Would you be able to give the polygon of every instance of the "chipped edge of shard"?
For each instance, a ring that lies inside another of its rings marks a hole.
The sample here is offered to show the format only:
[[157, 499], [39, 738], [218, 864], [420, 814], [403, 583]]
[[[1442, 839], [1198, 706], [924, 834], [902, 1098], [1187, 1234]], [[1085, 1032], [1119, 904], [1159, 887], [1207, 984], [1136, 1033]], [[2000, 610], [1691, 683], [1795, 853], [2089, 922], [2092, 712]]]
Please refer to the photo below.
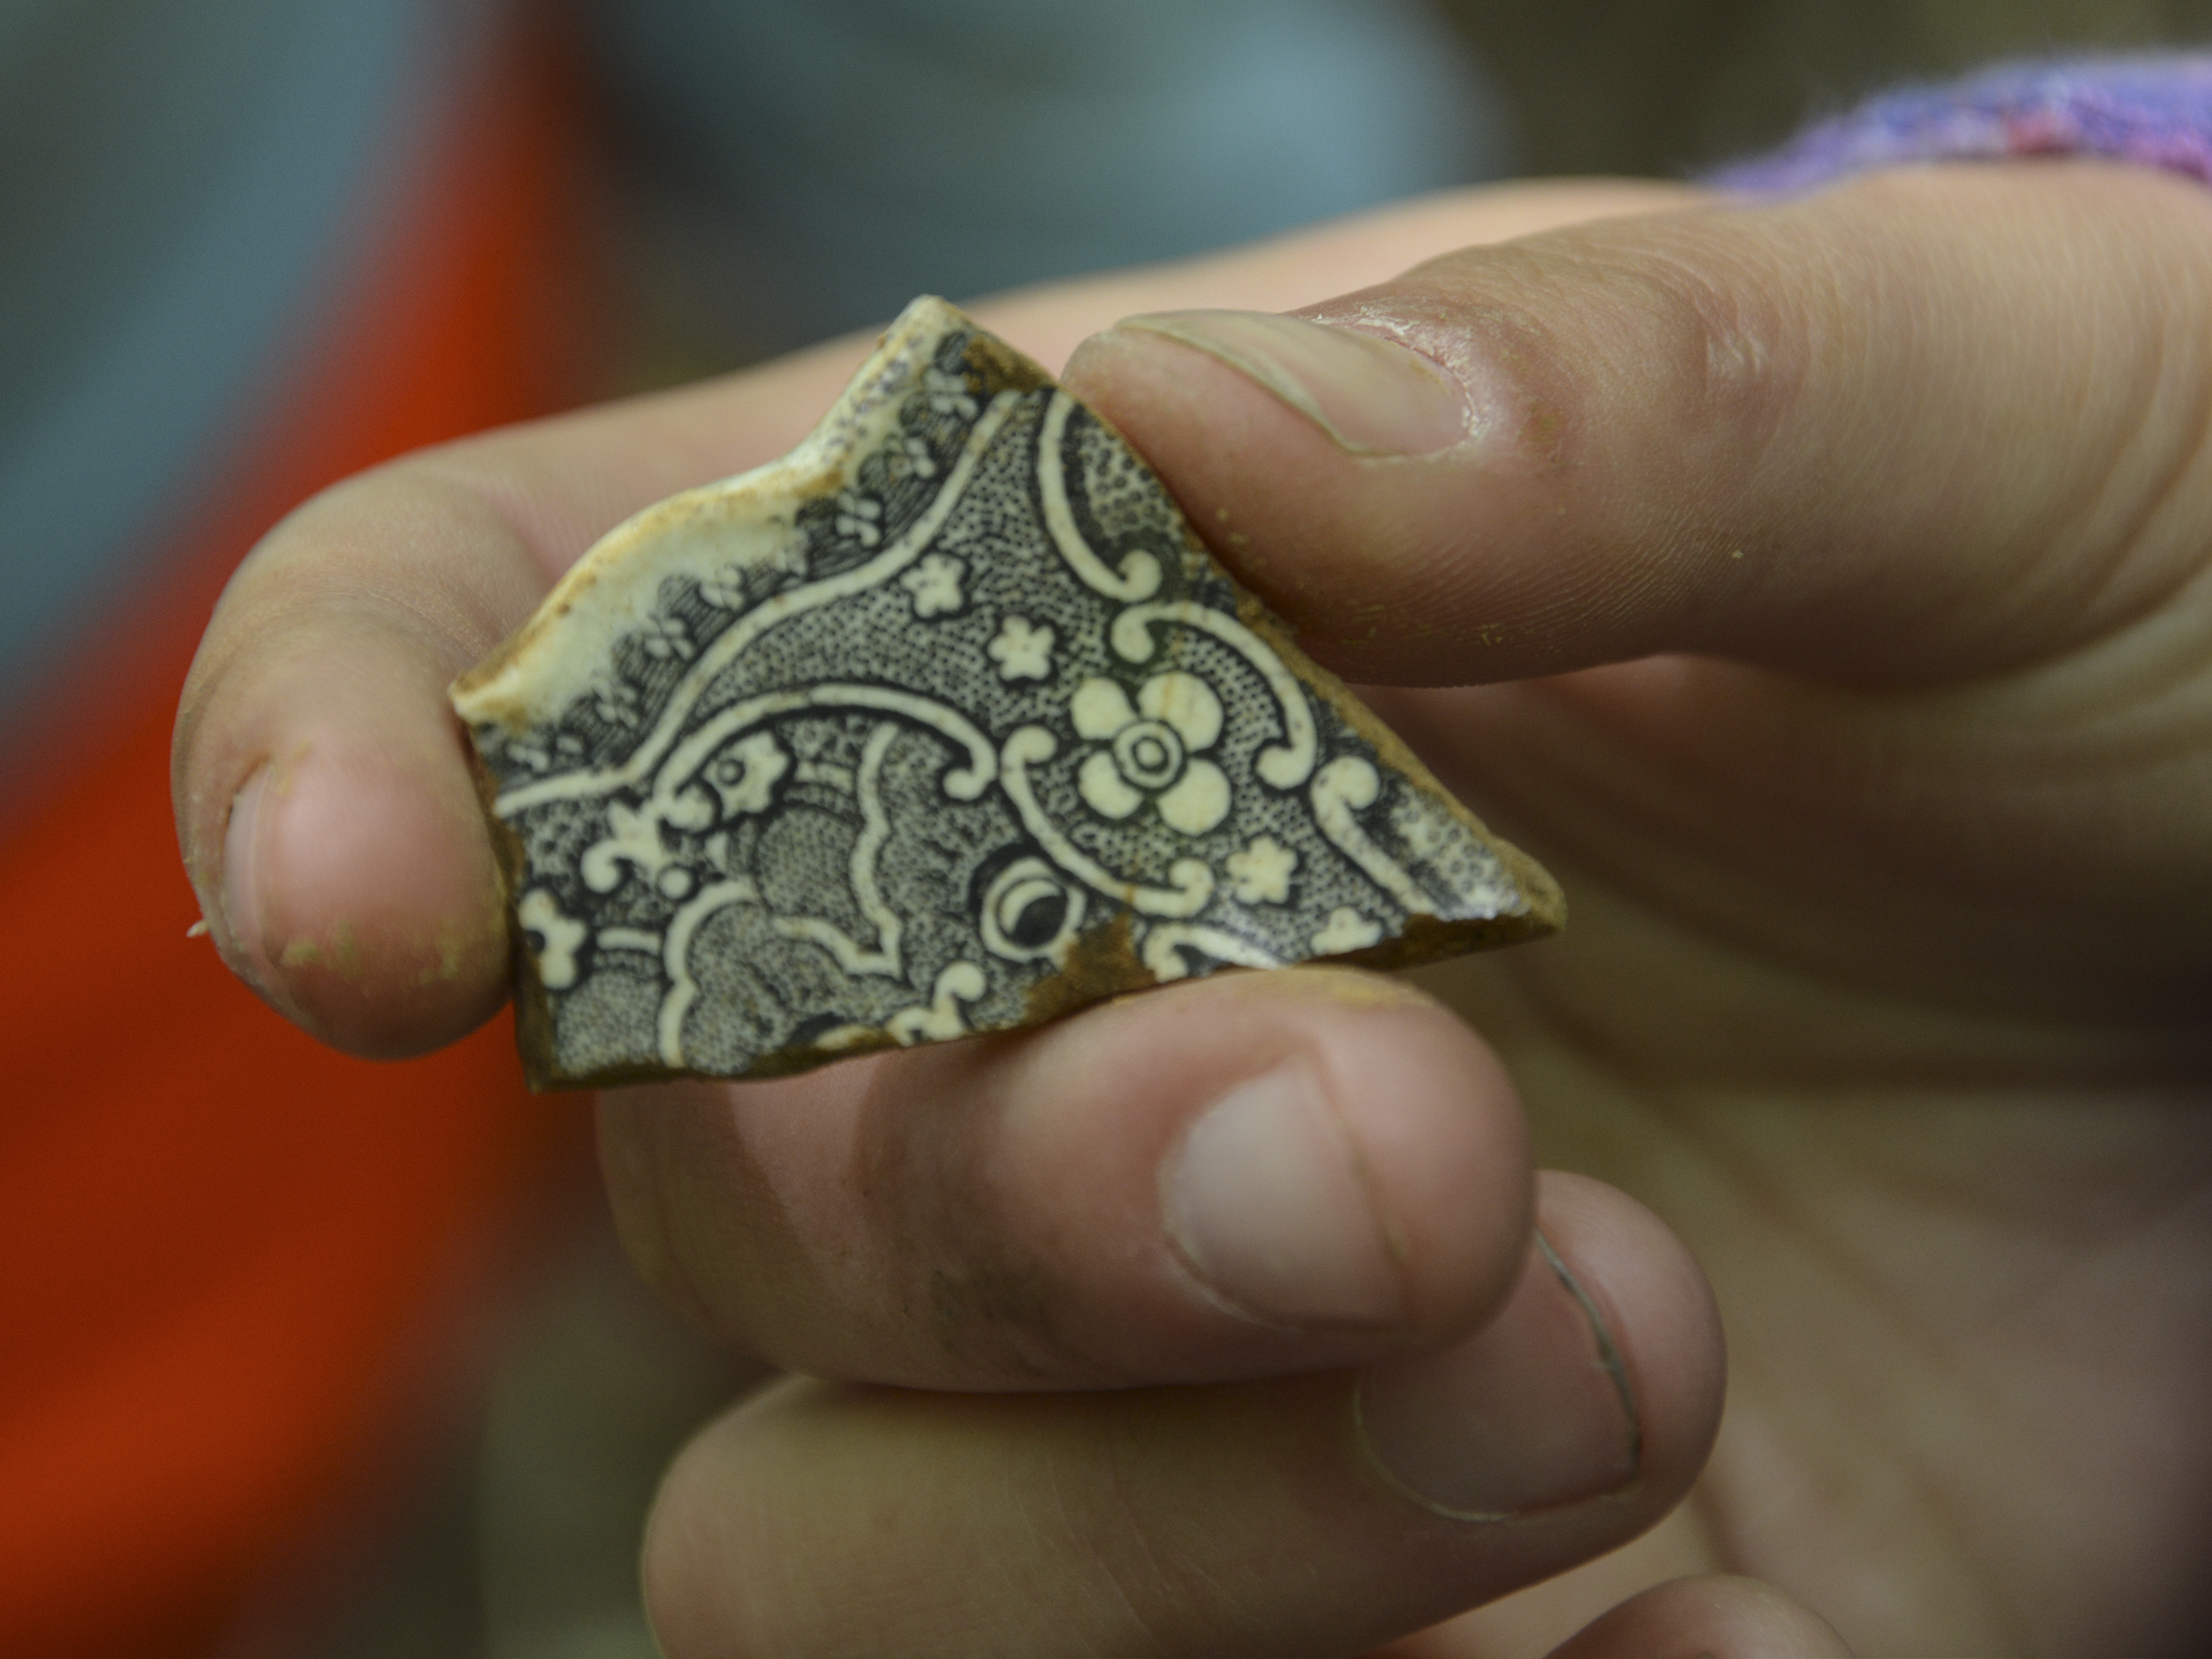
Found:
[[[499, 723], [520, 730], [522, 686], [532, 647], [592, 592], [599, 631], [611, 644], [653, 607], [663, 571], [640, 561], [628, 572], [623, 567], [642, 545], [654, 545], [657, 557], [672, 556], [682, 538], [714, 539], [729, 562], [775, 563], [782, 559], [790, 536], [769, 530], [775, 507], [802, 505], [848, 479], [854, 459], [869, 453], [899, 419], [899, 392], [915, 359], [951, 328], [976, 328], [975, 346], [989, 350], [1007, 387], [1024, 391], [1054, 384], [1042, 368], [982, 330], [946, 301], [923, 295], [903, 311], [813, 429], [784, 457], [729, 477], [677, 493], [632, 514], [594, 543], [550, 590], [529, 620], [452, 683], [451, 703], [465, 724]], [[748, 530], [755, 533], [734, 548], [727, 538]]]

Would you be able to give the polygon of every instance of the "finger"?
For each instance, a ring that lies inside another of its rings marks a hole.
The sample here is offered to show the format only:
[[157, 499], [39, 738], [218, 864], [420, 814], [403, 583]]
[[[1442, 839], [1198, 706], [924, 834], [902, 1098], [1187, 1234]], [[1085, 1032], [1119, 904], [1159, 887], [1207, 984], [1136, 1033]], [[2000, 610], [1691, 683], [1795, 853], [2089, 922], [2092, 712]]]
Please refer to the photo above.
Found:
[[[528, 615], [551, 581], [605, 530], [662, 495], [772, 459], [804, 436], [869, 347], [855, 337], [747, 374], [429, 451], [331, 489], [275, 529], [238, 573], [212, 621], [183, 696], [174, 753], [174, 791], [185, 861], [224, 957], [283, 1012], [338, 1045], [379, 1055], [434, 1048], [482, 1020], [504, 994], [506, 933], [494, 899], [493, 863], [444, 687]], [[1286, 305], [1383, 276], [1420, 252], [1582, 216], [1680, 200], [1671, 186], [1564, 186], [1469, 194], [1410, 205], [1212, 259], [1017, 295], [983, 309], [1019, 345], [1054, 363], [1084, 335], [1132, 308], [1200, 304]]]
[[1719, 1331], [1702, 1278], [1661, 1223], [1610, 1188], [1547, 1176], [1540, 1222], [1564, 1269], [1534, 1254], [1507, 1308], [1485, 1333], [1443, 1354], [1380, 1370], [1218, 1387], [989, 1400], [794, 1382], [773, 1391], [714, 1425], [678, 1459], [650, 1523], [644, 1568], [654, 1627], [671, 1659], [774, 1653], [1349, 1655], [1618, 1547], [1679, 1500], [1708, 1450], [1721, 1399]]
[[1779, 1590], [1757, 1580], [1723, 1575], [1674, 1579], [1641, 1593], [1604, 1615], [1555, 1650], [1551, 1659], [1850, 1659], [1850, 1650], [1826, 1621]]
[[1430, 685], [1525, 678], [1671, 650], [1700, 651], [1869, 681], [1969, 675], [2063, 651], [2144, 614], [2203, 566], [2212, 497], [2212, 213], [2197, 186], [2145, 170], [2086, 163], [2014, 168], [1950, 167], [1880, 175], [1779, 207], [1707, 207], [1569, 228], [1447, 257], [1288, 319], [1189, 313], [1130, 320], [1079, 350], [1068, 381], [1131, 437], [1223, 552], [1329, 664], [1358, 681]]
[[649, 1275], [712, 1331], [788, 1369], [842, 1378], [940, 1388], [1102, 1387], [1209, 1380], [1349, 1364], [1443, 1342], [1490, 1314], [1516, 1280], [1528, 1248], [1532, 1177], [1519, 1100], [1496, 1061], [1462, 1023], [1406, 987], [1342, 969], [1315, 969], [1214, 979], [1113, 1004], [1031, 1033], [850, 1064], [784, 1083], [610, 1093], [601, 1103], [602, 1164], [626, 1243]]

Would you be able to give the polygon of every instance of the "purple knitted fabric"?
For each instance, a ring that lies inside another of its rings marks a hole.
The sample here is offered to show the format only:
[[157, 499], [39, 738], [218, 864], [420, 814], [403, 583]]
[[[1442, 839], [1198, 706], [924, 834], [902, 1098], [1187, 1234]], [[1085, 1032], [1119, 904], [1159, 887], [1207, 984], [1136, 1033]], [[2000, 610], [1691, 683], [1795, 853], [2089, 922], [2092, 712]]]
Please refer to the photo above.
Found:
[[1953, 83], [1905, 88], [1877, 96], [1847, 114], [1817, 124], [1770, 155], [1718, 169], [1707, 180], [1721, 187], [1765, 194], [1806, 190], [1858, 173], [1900, 163], [2051, 155], [2105, 157], [2176, 171], [2212, 185], [2212, 54], [2177, 54], [2128, 58], [2063, 59], [1999, 65]]

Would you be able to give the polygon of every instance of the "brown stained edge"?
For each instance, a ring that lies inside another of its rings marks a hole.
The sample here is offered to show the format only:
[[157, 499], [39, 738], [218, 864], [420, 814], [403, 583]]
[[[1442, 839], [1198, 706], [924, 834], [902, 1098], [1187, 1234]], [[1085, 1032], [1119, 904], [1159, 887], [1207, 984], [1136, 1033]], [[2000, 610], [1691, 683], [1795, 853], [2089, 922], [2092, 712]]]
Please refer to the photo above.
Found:
[[[1033, 987], [1019, 1022], [966, 1032], [945, 1042], [967, 1042], [1029, 1030], [1118, 997], [1148, 991], [1162, 984], [1129, 947], [1130, 920], [1125, 913], [1077, 947], [1066, 969]], [[1413, 916], [1400, 934], [1363, 950], [1293, 963], [1290, 967], [1327, 966], [1384, 971], [1414, 968], [1480, 949], [1504, 945], [1547, 935], [1553, 929], [1530, 914], [1488, 919], [1444, 921], [1427, 916]], [[543, 1069], [526, 1053], [526, 1071], [531, 1091], [541, 1093], [665, 1083], [674, 1078], [703, 1076], [721, 1082], [757, 1081], [791, 1076], [842, 1060], [904, 1047], [887, 1033], [879, 1032], [830, 1048], [807, 1045], [762, 1055], [743, 1073], [708, 1074], [674, 1071], [656, 1062], [641, 1062], [580, 1074], [562, 1074], [549, 1063]], [[1272, 971], [1226, 964], [1198, 979]]]
[[[729, 505], [732, 494], [708, 495], [791, 459], [796, 451], [750, 472], [699, 485], [651, 505], [614, 526], [559, 578], [532, 617], [448, 685], [449, 699], [476, 692], [538, 643], [602, 578], [607, 560], [600, 556], [610, 539], [619, 537], [629, 545], [648, 540], [669, 527], [665, 520]], [[952, 318], [976, 330], [965, 353], [968, 362], [983, 380], [987, 397], [1003, 390], [1023, 392], [1057, 386], [1048, 371], [1017, 349], [984, 331], [962, 311], [939, 301]], [[837, 414], [883, 378], [897, 326], [887, 327], [815, 429], [818, 434]], [[843, 466], [834, 462], [805, 478], [779, 481], [794, 504], [842, 485]], [[515, 731], [511, 710], [499, 718]]]
[[1040, 389], [1059, 389], [1054, 377], [1042, 366], [1008, 343], [979, 329], [972, 337], [964, 355], [968, 364], [982, 378], [987, 397], [1005, 390], [1021, 393]]
[[[887, 1033], [877, 1032], [832, 1048], [809, 1046], [780, 1050], [761, 1056], [743, 1073], [708, 1073], [672, 1069], [657, 1061], [637, 1062], [576, 1075], [550, 1071], [542, 1079], [532, 1071], [528, 1082], [533, 1092], [593, 1090], [668, 1082], [678, 1078], [699, 1078], [724, 1082], [757, 1081], [793, 1075], [839, 1060], [900, 1048], [903, 1045]], [[968, 1034], [984, 1036], [988, 1031]]]
[[[1049, 1023], [1115, 998], [1152, 989], [1161, 983], [1130, 947], [1131, 922], [1126, 913], [1079, 945], [1066, 969], [1033, 987], [1019, 1022], [964, 1033], [954, 1042], [1012, 1035]], [[1531, 915], [1452, 921], [1414, 915], [1399, 935], [1360, 951], [1295, 964], [1394, 970], [1414, 968], [1479, 949], [1507, 945], [1547, 934], [1553, 930]], [[810, 1046], [764, 1054], [743, 1073], [716, 1075], [714, 1080], [732, 1082], [763, 1080], [793, 1075], [841, 1060], [902, 1048], [888, 1033], [878, 1033], [831, 1048]], [[529, 1085], [536, 1092], [616, 1087], [667, 1081], [680, 1074], [654, 1062], [641, 1062], [586, 1074], [565, 1075], [530, 1067]], [[1225, 964], [1204, 978], [1268, 971]]]
[[[1050, 1022], [1116, 996], [1152, 988], [1160, 982], [1133, 949], [1133, 917], [1126, 912], [1116, 915], [1105, 927], [1077, 940], [1064, 967], [1030, 988], [1021, 1018], [1016, 1023], [969, 1031], [952, 1042], [1007, 1035]], [[829, 1048], [811, 1045], [763, 1054], [742, 1073], [714, 1075], [721, 1081], [755, 1081], [792, 1075], [840, 1060], [903, 1047], [886, 1032], [876, 1032]], [[562, 1074], [552, 1065], [549, 1043], [542, 1068], [534, 1055], [525, 1056], [530, 1086], [535, 1091], [615, 1087], [700, 1074], [674, 1072], [654, 1062], [641, 1062], [586, 1074]], [[1461, 945], [1427, 949], [1409, 961], [1428, 961], [1467, 947]], [[1397, 943], [1388, 941], [1346, 961], [1363, 962]], [[1459, 933], [1477, 924], [1444, 924]]]
[[[1557, 927], [1531, 910], [1498, 917], [1448, 920], [1425, 915], [1412, 915], [1398, 935], [1356, 951], [1309, 959], [1316, 964], [1394, 970], [1411, 969], [1479, 950], [1492, 948], [1549, 936]], [[1492, 848], [1504, 846], [1492, 840]]]
[[1045, 1022], [1107, 998], [1152, 987], [1160, 981], [1133, 950], [1132, 914], [1122, 910], [1104, 927], [1077, 939], [1060, 971], [1033, 986], [1028, 994], [1022, 1023], [1015, 1030]]

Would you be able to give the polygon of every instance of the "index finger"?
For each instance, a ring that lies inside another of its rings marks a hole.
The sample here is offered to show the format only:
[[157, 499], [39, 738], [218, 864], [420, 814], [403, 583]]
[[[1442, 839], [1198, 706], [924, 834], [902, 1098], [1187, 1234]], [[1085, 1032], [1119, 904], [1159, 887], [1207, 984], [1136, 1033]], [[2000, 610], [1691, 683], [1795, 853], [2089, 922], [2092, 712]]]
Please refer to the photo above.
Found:
[[[720, 381], [499, 433], [405, 459], [330, 490], [278, 526], [239, 571], [212, 622], [183, 695], [173, 759], [173, 786], [185, 860], [216, 942], [228, 961], [283, 1013], [341, 1048], [381, 1057], [422, 1051], [454, 1039], [491, 1013], [504, 995], [508, 939], [493, 859], [445, 687], [528, 616], [552, 580], [605, 530], [661, 495], [769, 460], [803, 437], [867, 347], [853, 338]], [[1127, 312], [1179, 305], [1285, 305], [1380, 278], [1433, 250], [1681, 199], [1673, 187], [1583, 185], [1472, 193], [1413, 204], [1208, 261], [1016, 295], [982, 309], [985, 321], [1045, 362], [1059, 362], [1083, 337]]]

